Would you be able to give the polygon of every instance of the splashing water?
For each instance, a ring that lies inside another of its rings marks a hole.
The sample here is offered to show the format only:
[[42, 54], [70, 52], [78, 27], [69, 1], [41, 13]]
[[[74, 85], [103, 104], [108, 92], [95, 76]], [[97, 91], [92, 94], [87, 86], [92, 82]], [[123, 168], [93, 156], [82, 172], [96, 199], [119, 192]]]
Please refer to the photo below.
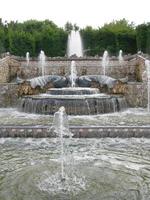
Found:
[[104, 51], [104, 52], [103, 56], [102, 61], [103, 75], [106, 75], [106, 67], [108, 66], [109, 62], [109, 56], [107, 51]]
[[[73, 170], [76, 171], [75, 175], [67, 172], [70, 170], [70, 165], [66, 165], [66, 171], [67, 173], [66, 180], [62, 182], [60, 178], [59, 168], [60, 158], [59, 152], [60, 150], [60, 146], [56, 138], [47, 138], [43, 139], [39, 138], [32, 138], [28, 139], [22, 138], [0, 138], [0, 150], [1, 154], [0, 159], [1, 166], [0, 181], [0, 196], [2, 200], [14, 199], [18, 200], [23, 199], [41, 200], [50, 199], [73, 200], [77, 199], [84, 200], [91, 199], [96, 200], [100, 199], [115, 200], [121, 200], [125, 199], [136, 200], [149, 200], [150, 194], [150, 183], [149, 179], [150, 175], [150, 140], [145, 138], [121, 138], [81, 139], [72, 139], [69, 145], [73, 150], [74, 164]], [[68, 137], [63, 141], [65, 146], [68, 142]]]
[[124, 61], [123, 56], [123, 51], [121, 50], [120, 49], [118, 58], [119, 62], [120, 66], [123, 62]]
[[72, 176], [70, 179], [70, 177], [66, 175], [64, 180], [60, 179], [59, 174], [55, 174], [50, 176], [48, 175], [50, 174], [46, 173], [45, 174], [46, 179], [39, 184], [39, 187], [41, 191], [45, 191], [50, 193], [51, 194], [56, 194], [63, 193], [61, 194], [71, 193], [75, 195], [79, 193], [81, 190], [85, 190], [86, 188], [86, 183], [85, 178], [81, 178], [80, 176]]
[[[75, 194], [79, 192], [81, 191], [79, 190], [85, 190], [86, 182], [83, 177], [77, 175], [79, 174], [75, 174], [73, 169], [74, 165], [74, 159], [73, 152], [71, 146], [69, 146], [71, 143], [72, 134], [69, 129], [68, 118], [64, 107], [60, 107], [58, 111], [54, 114], [54, 118], [52, 128], [54, 128], [54, 131], [59, 138], [60, 142], [61, 158], [61, 174], [57, 173], [49, 176], [49, 173], [46, 172], [45, 177], [45, 179], [40, 181], [38, 187], [39, 187], [41, 191], [46, 191], [54, 194], [60, 192], [70, 193], [70, 192]], [[67, 139], [68, 143], [66, 146], [66, 141], [63, 137], [67, 137], [70, 139]], [[70, 154], [66, 155], [68, 150], [69, 149]], [[69, 168], [67, 168], [67, 165], [69, 165]]]
[[71, 87], [75, 87], [76, 80], [77, 76], [76, 64], [75, 61], [71, 61], [71, 73], [70, 77], [71, 81]]
[[54, 128], [54, 132], [56, 133], [60, 140], [61, 148], [61, 179], [64, 180], [65, 180], [64, 167], [64, 141], [63, 137], [66, 136], [70, 137], [71, 139], [71, 133], [69, 129], [68, 119], [67, 115], [65, 111], [65, 109], [62, 105], [62, 107], [60, 107], [58, 111], [54, 114], [53, 126], [52, 127]]
[[145, 64], [147, 72], [147, 91], [148, 97], [148, 101], [147, 108], [149, 113], [150, 111], [150, 61], [149, 60], [145, 60]]
[[28, 51], [26, 54], [26, 65], [29, 66], [30, 59], [30, 55]]
[[43, 50], [42, 49], [39, 55], [39, 66], [42, 70], [42, 76], [46, 75], [45, 74], [45, 70], [46, 58], [45, 54]]
[[81, 32], [77, 31], [72, 30], [68, 37], [67, 48], [67, 56], [69, 57], [73, 55], [76, 55], [78, 57], [83, 57], [83, 49], [82, 40], [80, 34], [80, 33]]

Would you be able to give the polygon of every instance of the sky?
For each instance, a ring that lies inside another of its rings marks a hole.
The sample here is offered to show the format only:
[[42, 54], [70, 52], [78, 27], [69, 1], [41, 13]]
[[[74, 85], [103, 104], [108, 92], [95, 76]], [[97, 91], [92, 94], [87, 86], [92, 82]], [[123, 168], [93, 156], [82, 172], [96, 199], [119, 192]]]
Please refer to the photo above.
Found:
[[137, 25], [144, 22], [150, 22], [150, 0], [91, 0], [34, 0], [0, 0], [0, 17], [5, 21], [16, 20], [20, 22], [31, 19], [43, 20], [47, 19], [51, 20], [60, 27], [64, 27], [65, 23], [68, 21], [74, 24], [75, 23], [81, 28], [86, 27], [87, 25], [91, 26], [95, 28], [97, 27], [101, 27], [104, 23], [108, 23], [114, 20], [118, 20], [124, 18], [130, 22], [134, 22], [136, 26]]

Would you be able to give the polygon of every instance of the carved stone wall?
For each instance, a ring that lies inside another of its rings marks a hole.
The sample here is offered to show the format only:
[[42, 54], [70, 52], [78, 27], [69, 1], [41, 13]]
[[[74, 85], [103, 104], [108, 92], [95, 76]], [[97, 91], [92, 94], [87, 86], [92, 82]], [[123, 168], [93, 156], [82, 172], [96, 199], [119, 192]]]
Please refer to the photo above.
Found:
[[127, 102], [130, 107], [147, 107], [147, 98], [148, 100], [147, 95], [147, 85], [148, 84], [144, 83], [131, 82], [126, 85], [126, 90], [125, 95]]
[[[116, 78], [123, 78], [128, 75], [129, 81], [126, 86], [118, 84], [114, 89], [113, 93], [120, 91], [120, 93], [125, 92], [125, 96], [127, 100], [129, 106], [136, 107], [140, 106], [145, 107], [147, 106], [147, 78], [143, 75], [146, 71], [145, 64], [145, 58], [141, 57], [142, 56], [138, 56], [130, 61], [126, 61], [120, 66], [116, 60], [111, 61], [109, 66], [106, 70], [106, 75]], [[42, 72], [38, 65], [38, 60], [31, 60], [29, 66], [27, 66], [25, 60], [16, 60], [10, 57], [6, 57], [0, 60], [0, 107], [5, 107], [14, 106], [17, 104], [18, 92], [18, 85], [14, 84], [6, 83], [11, 81], [16, 78], [17, 74], [23, 78], [32, 78], [37, 76]], [[76, 61], [78, 75], [87, 75], [102, 74], [103, 70], [101, 61], [98, 59], [80, 60], [80, 59]], [[70, 67], [71, 61], [66, 59], [48, 59], [46, 67], [46, 73], [49, 74], [67, 75], [70, 74]], [[24, 94], [26, 93], [26, 88], [24, 88]], [[36, 92], [39, 92], [38, 87]], [[94, 82], [93, 85], [94, 88]], [[24, 85], [21, 86], [24, 87]]]
[[9, 57], [6, 57], [0, 60], [0, 83], [7, 83], [13, 81], [14, 78], [15, 80], [17, 76], [17, 72], [18, 73], [20, 69], [20, 64], [21, 66], [20, 62], [17, 61], [8, 56]]
[[[121, 66], [117, 60], [112, 60], [114, 61], [110, 61], [109, 65], [106, 69], [106, 75], [110, 76], [117, 79], [119, 78], [123, 78], [127, 76], [128, 76], [130, 82], [131, 81], [135, 81], [136, 77], [135, 71], [136, 71], [137, 60], [126, 61], [125, 60]], [[90, 60], [76, 60], [76, 67], [78, 76], [85, 75], [102, 75], [103, 73], [103, 69], [101, 60], [97, 59], [94, 59]], [[70, 71], [71, 61], [67, 60], [49, 60], [46, 62], [45, 73], [47, 75], [69, 75]], [[29, 64], [29, 66], [27, 66], [26, 61], [22, 60], [21, 63], [21, 68], [20, 72], [19, 77], [24, 78], [31, 78], [42, 75], [41, 74], [41, 69], [39, 65], [37, 60], [31, 60]]]
[[0, 108], [5, 107], [15, 107], [17, 106], [18, 94], [18, 85], [14, 83], [0, 83]]

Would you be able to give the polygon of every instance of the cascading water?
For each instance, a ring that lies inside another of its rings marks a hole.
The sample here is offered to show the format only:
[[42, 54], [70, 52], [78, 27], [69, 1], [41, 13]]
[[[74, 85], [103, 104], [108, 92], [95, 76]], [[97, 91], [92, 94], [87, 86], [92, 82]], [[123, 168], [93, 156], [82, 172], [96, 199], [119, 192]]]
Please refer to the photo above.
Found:
[[[104, 77], [103, 75], [92, 76], [94, 77], [90, 79], [90, 77], [84, 78], [77, 77], [76, 65], [75, 61], [71, 61], [71, 73], [70, 77], [64, 77], [56, 76], [58, 77], [50, 76], [45, 76], [45, 55], [42, 49], [39, 58], [39, 63], [42, 68], [42, 77], [35, 78], [31, 83], [34, 89], [37, 86], [41, 86], [42, 89], [47, 83], [52, 82], [55, 88], [51, 88], [44, 94], [35, 95], [23, 97], [21, 103], [20, 108], [21, 106], [21, 111], [34, 113], [45, 114], [53, 114], [62, 106], [64, 106], [68, 115], [88, 115], [104, 113], [114, 112], [126, 109], [126, 102], [124, 96], [116, 95], [100, 94], [99, 89], [95, 88], [87, 88], [93, 86], [91, 85], [94, 81], [100, 85], [107, 85], [108, 88], [113, 88], [114, 84], [116, 84], [116, 81], [111, 79], [106, 76], [106, 68], [109, 63], [109, 56], [107, 51], [105, 51], [103, 56], [102, 63]], [[72, 56], [72, 55], [76, 54], [76, 56], [83, 56], [83, 52], [82, 43], [79, 31], [72, 31], [68, 37], [68, 56]], [[69, 82], [72, 87], [67, 88]], [[79, 87], [76, 87], [76, 82]], [[109, 84], [110, 81], [113, 84]]]
[[123, 62], [124, 61], [123, 56], [123, 51], [121, 50], [120, 49], [118, 58], [119, 62], [120, 66]]
[[77, 31], [72, 30], [68, 37], [67, 48], [67, 56], [69, 57], [73, 55], [76, 55], [78, 57], [83, 57], [83, 49], [82, 40], [80, 34], [80, 33], [81, 32]]
[[97, 90], [99, 89], [93, 88], [72, 88], [74, 89], [68, 88], [63, 88], [55, 89], [52, 88], [48, 90], [47, 94], [36, 95], [23, 97], [21, 101], [20, 107], [21, 111], [29, 113], [48, 114], [53, 114], [60, 108], [58, 107], [64, 106], [68, 115], [87, 115], [91, 114], [92, 115], [96, 114], [109, 113], [111, 112], [125, 110], [127, 107], [125, 98], [121, 96], [115, 96], [104, 94], [100, 94]]
[[75, 61], [71, 61], [71, 73], [70, 77], [71, 81], [71, 86], [72, 88], [75, 87], [76, 80], [77, 78], [77, 74], [76, 65]]
[[28, 51], [26, 54], [26, 65], [29, 66], [30, 59], [30, 55]]
[[149, 113], [150, 111], [150, 61], [149, 60], [145, 60], [145, 64], [147, 72], [147, 91], [148, 97], [148, 101], [147, 108]]
[[46, 75], [45, 74], [45, 68], [46, 62], [46, 58], [45, 54], [43, 50], [41, 50], [39, 56], [39, 67], [41, 68], [42, 72], [42, 76]]
[[103, 75], [106, 75], [106, 67], [108, 66], [109, 62], [109, 56], [107, 51], [104, 51], [104, 53], [102, 59], [102, 65], [103, 71]]

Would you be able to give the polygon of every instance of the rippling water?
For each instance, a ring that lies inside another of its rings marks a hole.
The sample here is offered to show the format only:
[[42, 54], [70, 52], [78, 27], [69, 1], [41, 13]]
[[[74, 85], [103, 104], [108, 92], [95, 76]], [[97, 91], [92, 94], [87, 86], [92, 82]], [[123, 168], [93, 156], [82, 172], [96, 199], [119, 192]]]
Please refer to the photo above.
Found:
[[13, 139], [9, 138], [5, 139], [1, 138], [0, 141], [0, 200], [79, 200], [144, 200], [150, 200], [150, 140], [142, 138], [138, 139], [131, 138], [129, 139], [113, 139], [109, 138], [99, 139], [72, 139], [71, 141], [65, 138], [65, 154], [64, 159], [66, 180], [61, 180], [60, 175], [60, 164], [61, 160], [60, 155], [60, 145], [58, 139], [29, 139], [23, 139], [19, 138]]

